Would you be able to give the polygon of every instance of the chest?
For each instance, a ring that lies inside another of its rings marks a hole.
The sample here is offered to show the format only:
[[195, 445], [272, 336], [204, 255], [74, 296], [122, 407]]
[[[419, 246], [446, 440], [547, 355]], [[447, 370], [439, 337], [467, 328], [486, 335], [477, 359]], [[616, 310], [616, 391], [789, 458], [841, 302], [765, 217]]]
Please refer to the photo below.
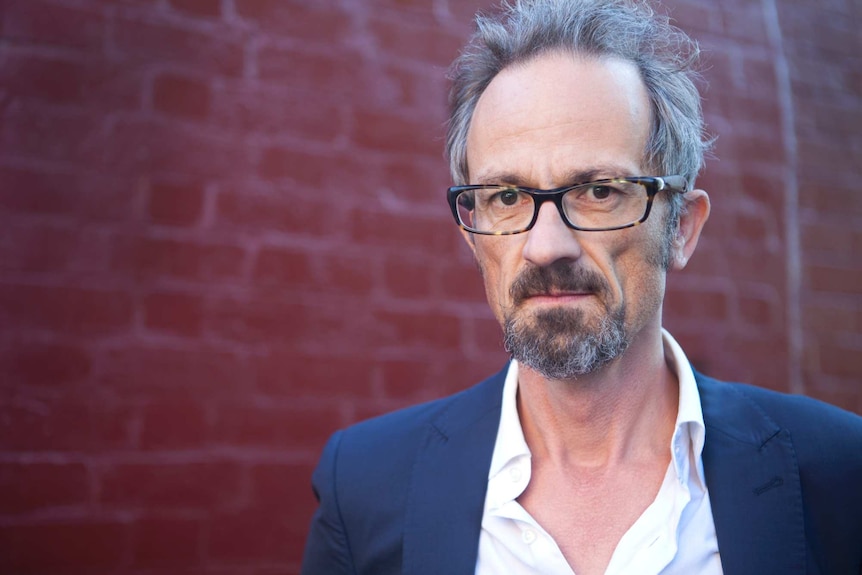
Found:
[[518, 499], [519, 503], [554, 540], [568, 563], [577, 575], [604, 574], [621, 540], [650, 506], [654, 503], [669, 473], [668, 460], [630, 467], [615, 473], [601, 472], [574, 474], [536, 466], [529, 485]]

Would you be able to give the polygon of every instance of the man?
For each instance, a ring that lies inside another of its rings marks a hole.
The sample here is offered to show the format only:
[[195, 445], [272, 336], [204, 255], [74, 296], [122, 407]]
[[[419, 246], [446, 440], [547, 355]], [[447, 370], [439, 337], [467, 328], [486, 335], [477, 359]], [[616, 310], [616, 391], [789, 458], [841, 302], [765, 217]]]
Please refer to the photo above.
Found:
[[660, 325], [666, 273], [686, 266], [711, 209], [707, 193], [692, 187], [705, 150], [699, 97], [690, 77], [695, 45], [643, 5], [623, 0], [521, 0], [494, 18], [478, 18], [478, 31], [455, 65], [448, 149], [456, 186], [448, 191], [451, 209], [483, 275], [487, 296], [513, 359], [500, 373], [458, 395], [374, 419], [333, 435], [312, 480], [320, 505], [312, 523], [303, 566], [304, 575], [601, 573], [674, 574], [858, 574], [862, 569], [862, 418], [818, 402], [737, 384], [720, 383], [694, 372], [680, 347]]

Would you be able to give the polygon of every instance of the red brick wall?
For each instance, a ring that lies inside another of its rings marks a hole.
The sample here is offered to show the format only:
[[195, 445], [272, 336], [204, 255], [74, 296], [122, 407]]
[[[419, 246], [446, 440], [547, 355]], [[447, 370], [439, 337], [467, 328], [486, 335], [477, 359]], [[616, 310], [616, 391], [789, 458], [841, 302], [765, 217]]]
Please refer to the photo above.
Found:
[[[0, 5], [0, 529], [0, 573], [270, 574], [296, 572], [312, 503], [308, 475], [329, 432], [358, 419], [463, 388], [500, 365], [504, 355], [473, 264], [451, 221], [442, 195], [448, 181], [441, 153], [445, 110], [444, 70], [468, 33], [476, 0], [1, 0]], [[718, 147], [700, 184], [711, 192], [714, 212], [691, 268], [671, 278], [665, 320], [699, 367], [717, 376], [810, 394], [862, 413], [862, 264], [862, 196], [857, 189], [862, 173], [862, 67], [858, 3], [845, 0], [677, 1], [670, 4], [680, 24], [698, 36], [709, 53], [705, 110]]]

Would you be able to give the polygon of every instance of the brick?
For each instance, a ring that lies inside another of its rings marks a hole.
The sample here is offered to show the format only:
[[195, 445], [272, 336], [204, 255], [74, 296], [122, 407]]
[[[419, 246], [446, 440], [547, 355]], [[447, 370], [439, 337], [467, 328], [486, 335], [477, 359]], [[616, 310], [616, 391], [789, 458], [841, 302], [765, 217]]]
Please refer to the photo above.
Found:
[[129, 274], [137, 278], [171, 278], [200, 281], [237, 278], [242, 275], [244, 261], [246, 256], [243, 248], [231, 245], [219, 245], [192, 243], [177, 240], [139, 237], [121, 239], [115, 246], [111, 264], [114, 271]]
[[233, 401], [219, 405], [217, 419], [214, 428], [214, 437], [222, 444], [250, 447], [262, 447], [291, 450], [302, 449], [319, 450], [332, 432], [344, 424], [338, 409], [330, 407], [284, 406], [264, 405]]
[[426, 209], [443, 217], [447, 217], [454, 223], [446, 199], [446, 190], [450, 184], [448, 178], [448, 168], [441, 159], [435, 158], [428, 162], [414, 161], [406, 162], [398, 159], [385, 163], [383, 167], [383, 179], [395, 200], [403, 205], [417, 210]]
[[698, 2], [674, 2], [673, 6], [668, 6], [668, 12], [674, 21], [674, 25], [678, 26], [696, 37], [705, 32], [715, 32], [719, 30], [721, 26], [721, 14], [714, 6]]
[[54, 214], [74, 213], [76, 209], [76, 198], [78, 194], [70, 193], [70, 183], [76, 179], [66, 174], [48, 174], [37, 171], [7, 167], [0, 167], [0, 206], [4, 212], [19, 213]]
[[430, 372], [431, 367], [428, 362], [400, 360], [382, 361], [382, 383], [383, 395], [388, 399], [417, 401], [427, 398], [427, 394], [440, 389], [439, 382], [435, 382], [433, 376]]
[[106, 451], [113, 449], [129, 449], [134, 443], [133, 428], [135, 417], [133, 408], [101, 401], [97, 408], [90, 402], [62, 400], [54, 400], [23, 404], [0, 403], [0, 436], [5, 451], [28, 452]]
[[762, 246], [767, 248], [779, 245], [781, 238], [781, 231], [773, 215], [760, 210], [753, 210], [749, 207], [748, 209], [741, 209], [733, 217], [732, 233], [735, 240], [745, 242], [752, 245]]
[[458, 262], [453, 262], [448, 265], [444, 264], [439, 273], [439, 280], [441, 288], [441, 295], [448, 301], [460, 301], [474, 303], [482, 303], [487, 301], [485, 296], [484, 285], [481, 274], [476, 265], [462, 264]]
[[742, 65], [743, 76], [745, 80], [745, 93], [750, 96], [755, 98], [760, 97], [764, 99], [775, 99], [779, 91], [776, 76], [775, 62], [771, 59], [743, 58]]
[[0, 155], [5, 158], [18, 158], [43, 162], [73, 164], [79, 167], [102, 167], [102, 154], [107, 142], [102, 126], [103, 118], [93, 112], [79, 111], [58, 111], [27, 103], [27, 105], [9, 108], [3, 112], [0, 130]]
[[758, 297], [741, 295], [738, 300], [739, 310], [741, 315], [746, 323], [766, 328], [782, 328], [779, 319], [782, 315], [780, 310], [778, 298], [764, 298]]
[[19, 342], [0, 350], [0, 371], [5, 374], [6, 381], [11, 384], [45, 386], [59, 386], [73, 384], [84, 381], [90, 376], [92, 369], [92, 355], [83, 347], [75, 345], [35, 342]]
[[190, 337], [200, 335], [202, 328], [202, 322], [204, 307], [201, 294], [170, 292], [159, 292], [146, 295], [143, 302], [145, 326], [149, 329]]
[[297, 525], [308, 525], [316, 505], [310, 486], [313, 464], [285, 464], [275, 463], [255, 465], [250, 471], [252, 500], [251, 508], [264, 508], [269, 507]]
[[862, 331], [862, 311], [851, 305], [841, 305], [836, 302], [819, 304], [809, 303], [804, 304], [802, 312], [803, 325], [807, 333], [826, 333], [857, 332]]
[[729, 307], [728, 296], [723, 292], [687, 291], [678, 291], [674, 289], [669, 291], [665, 300], [665, 309], [671, 309], [676, 314], [689, 320], [706, 321], [704, 320], [719, 322], [729, 319]]
[[0, 570], [6, 573], [87, 572], [114, 570], [122, 567], [130, 542], [130, 531], [127, 523], [107, 521], [81, 520], [75, 522], [24, 524], [0, 527], [0, 549], [4, 550], [0, 555]]
[[862, 268], [854, 268], [831, 267], [819, 265], [806, 265], [804, 271], [805, 282], [811, 290], [821, 292], [859, 294], [862, 290]]
[[804, 180], [800, 182], [799, 199], [800, 206], [813, 209], [822, 214], [828, 212], [844, 217], [862, 215], [862, 200], [857, 199], [858, 194], [855, 189], [855, 185], [843, 184], [826, 181], [812, 181]]
[[818, 346], [820, 371], [825, 374], [840, 377], [851, 378], [857, 382], [862, 375], [862, 364], [859, 360], [859, 355], [862, 350], [859, 346], [847, 345], [836, 343], [820, 343]]
[[132, 73], [119, 66], [97, 58], [90, 58], [85, 62], [20, 53], [5, 56], [0, 71], [0, 80], [7, 91], [7, 97], [34, 102], [44, 102], [49, 104], [72, 105], [95, 109], [137, 109], [140, 105], [141, 80]]
[[[463, 26], [465, 36], [473, 30], [473, 21], [476, 14], [481, 11], [485, 14], [488, 10], [488, 3], [482, 0], [447, 0], [446, 4], [454, 22]], [[429, 7], [428, 3], [421, 0], [374, 0], [375, 4], [379, 4], [398, 8], [402, 6], [413, 8], [424, 6]]]
[[150, 186], [148, 202], [148, 214], [151, 221], [158, 224], [183, 227], [193, 226], [199, 222], [203, 214], [204, 194], [202, 185], [198, 183], [181, 183], [153, 182]]
[[350, 18], [336, 3], [331, 1], [310, 3], [293, 0], [235, 0], [235, 9], [239, 16], [252, 22], [261, 28], [275, 34], [301, 40], [305, 43], [319, 43], [329, 46], [343, 44], [350, 33]]
[[[789, 388], [787, 361], [788, 354], [787, 339], [785, 334], [772, 333], [759, 338], [753, 338], [746, 334], [736, 336], [726, 343], [728, 355], [734, 362], [738, 362], [741, 368], [747, 370], [736, 377], [730, 373], [734, 380], [740, 380], [779, 391], [788, 392]], [[770, 358], [765, 363], [762, 358]]]
[[249, 160], [243, 147], [238, 147], [233, 139], [224, 134], [205, 130], [197, 126], [156, 117], [119, 119], [111, 124], [107, 138], [110, 142], [99, 159], [116, 174], [134, 175], [142, 173], [159, 177], [170, 177], [177, 174], [190, 178], [233, 178], [238, 173], [246, 173], [249, 168]]
[[280, 286], [289, 288], [313, 284], [312, 274], [308, 255], [301, 252], [284, 250], [274, 247], [263, 247], [259, 252], [255, 261], [253, 275], [255, 283], [259, 285]]
[[[764, 283], [774, 286], [784, 285], [785, 277], [785, 262], [783, 258], [776, 258], [775, 253], [767, 250], [762, 246], [752, 245], [743, 241], [729, 243], [720, 252], [725, 257], [731, 257], [733, 278], [735, 282], [749, 282]], [[704, 276], [717, 278], [723, 275], [709, 269], [709, 263], [699, 255], [691, 261], [700, 267], [689, 265], [685, 274], [699, 270]], [[725, 273], [730, 273], [730, 268]]]
[[237, 77], [242, 74], [244, 63], [244, 46], [238, 34], [225, 28], [202, 32], [181, 27], [178, 23], [158, 22], [147, 22], [120, 17], [116, 20], [114, 33], [112, 38], [113, 44], [120, 56], [129, 64], [158, 62], [162, 64], [172, 64], [193, 70], [197, 73]]
[[81, 101], [83, 66], [77, 63], [61, 60], [47, 60], [31, 56], [27, 57], [6, 56], [0, 77], [12, 96], [16, 98], [35, 99], [45, 99], [50, 102], [59, 104]]
[[[804, 169], [808, 169], [817, 174], [832, 171], [839, 174], [846, 170], [846, 166], [853, 166], [856, 152], [851, 148], [840, 143], [823, 139], [815, 141], [811, 140], [802, 140], [798, 145], [800, 163]], [[852, 197], [845, 197], [844, 210], [851, 209], [855, 215], [862, 214], [862, 200]], [[832, 196], [836, 190], [830, 189], [828, 195]], [[839, 198], [829, 198], [829, 201], [837, 201]]]
[[201, 399], [166, 399], [155, 400], [142, 408], [140, 439], [140, 447], [145, 450], [178, 450], [199, 449], [206, 445], [210, 429], [205, 405]]
[[0, 230], [0, 270], [28, 272], [52, 272], [57, 273], [66, 268], [66, 264], [72, 259], [77, 246], [78, 235], [70, 229], [36, 224], [24, 225], [11, 224]]
[[35, 463], [10, 463], [0, 463], [0, 490], [4, 494], [0, 501], [0, 514], [7, 515], [38, 512], [60, 507], [85, 506], [90, 502], [90, 488], [87, 468], [81, 463], [65, 464]]
[[377, 276], [374, 260], [366, 256], [348, 256], [330, 255], [319, 259], [318, 265], [321, 270], [321, 288], [327, 291], [357, 295], [367, 295], [371, 293]]
[[45, 330], [63, 334], [83, 335], [106, 334], [123, 332], [129, 329], [132, 316], [132, 303], [129, 295], [121, 292], [67, 287], [53, 287], [14, 285], [0, 285], [0, 323], [8, 328], [23, 330]]
[[735, 44], [744, 45], [750, 43], [768, 45], [768, 36], [761, 6], [750, 4], [738, 4], [732, 7], [727, 7], [720, 13], [724, 24], [723, 29], [725, 41], [733, 40]]
[[344, 346], [358, 353], [369, 353], [379, 341], [379, 326], [367, 320], [367, 310], [344, 303], [339, 305], [329, 304], [314, 305], [295, 302], [292, 298], [287, 298], [271, 295], [245, 302], [225, 299], [213, 303], [213, 309], [208, 318], [206, 331], [214, 336], [228, 340], [246, 343], [288, 344], [306, 350], [321, 346], [330, 349]]
[[83, 50], [90, 52], [97, 52], [103, 50], [105, 35], [105, 18], [99, 11], [37, 0], [5, 0], [3, 9], [2, 36], [11, 41], [20, 41], [36, 44], [45, 44]]
[[216, 18], [221, 16], [221, 0], [168, 0], [170, 7], [181, 12], [197, 16], [210, 17]]
[[220, 564], [252, 564], [283, 563], [289, 561], [299, 562], [303, 545], [307, 534], [307, 524], [299, 525], [283, 516], [267, 505], [262, 507], [217, 515], [211, 520], [206, 550], [208, 557], [214, 562]]
[[437, 385], [438, 392], [441, 396], [460, 392], [497, 372], [507, 363], [510, 358], [500, 347], [493, 355], [479, 358], [467, 357], [462, 357], [449, 361], [441, 362]]
[[816, 222], [801, 225], [803, 252], [810, 253], [811, 251], [830, 252], [843, 252], [846, 246], [852, 244], [853, 234], [853, 230], [849, 227], [840, 227], [814, 221]]
[[463, 40], [460, 36], [449, 33], [432, 20], [425, 25], [401, 17], [396, 19], [371, 18], [368, 24], [368, 30], [381, 52], [414, 61], [426, 62], [443, 67], [447, 66], [457, 56]]
[[449, 220], [443, 218], [431, 219], [410, 214], [376, 212], [361, 210], [354, 210], [349, 217], [351, 237], [358, 242], [383, 247], [397, 246], [401, 249], [417, 249], [426, 254], [449, 254], [462, 241], [459, 234]]
[[218, 196], [216, 208], [217, 224], [258, 232], [265, 230], [281, 231], [291, 234], [305, 234], [317, 236], [330, 235], [345, 227], [345, 218], [343, 213], [316, 198], [302, 199], [301, 190], [292, 190], [282, 194], [269, 194], [226, 192]]
[[213, 396], [241, 389], [253, 381], [253, 373], [243, 357], [235, 353], [204, 347], [179, 348], [167, 346], [148, 346], [138, 345], [107, 350], [103, 356], [97, 381], [100, 386], [138, 392], [145, 390], [150, 394], [160, 394], [167, 391], [175, 392], [179, 390], [189, 394], [205, 392]]
[[416, 154], [432, 157], [439, 155], [443, 146], [443, 134], [440, 124], [421, 119], [384, 112], [360, 109], [354, 112], [354, 128], [351, 139], [358, 147], [380, 152]]
[[272, 350], [266, 357], [259, 359], [255, 364], [257, 368], [256, 388], [264, 394], [283, 397], [358, 397], [371, 395], [376, 361], [366, 357], [341, 357], [330, 355], [321, 357], [299, 354], [293, 348], [279, 349]]
[[471, 318], [470, 322], [471, 326], [471, 335], [469, 343], [476, 351], [483, 353], [489, 353], [498, 354], [504, 350], [504, 346], [502, 330], [498, 321], [492, 317], [487, 318]]
[[368, 73], [366, 82], [374, 82], [375, 86], [363, 89], [373, 92], [375, 105], [414, 110], [418, 114], [441, 125], [446, 121], [446, 117], [444, 104], [447, 98], [447, 85], [443, 76], [435, 73], [435, 68], [419, 68], [411, 63], [393, 62], [378, 70]]
[[107, 221], [119, 223], [134, 219], [136, 194], [133, 185], [125, 180], [105, 176], [64, 172], [50, 173], [42, 170], [6, 167], [0, 167], [0, 210], [15, 214], [58, 215], [71, 215], [82, 221]]
[[240, 495], [241, 469], [239, 464], [225, 461], [213, 462], [197, 462], [137, 464], [118, 464], [104, 470], [99, 474], [100, 490], [99, 499], [101, 505], [111, 509], [128, 509], [145, 508], [151, 510], [161, 509], [174, 511], [183, 510], [208, 510], [235, 505]]
[[325, 101], [351, 102], [350, 91], [344, 87], [361, 85], [363, 81], [361, 61], [358, 54], [351, 51], [332, 53], [319, 53], [300, 51], [270, 45], [266, 45], [260, 48], [257, 56], [258, 76], [263, 82], [274, 87], [289, 87], [293, 92], [318, 95]]
[[382, 310], [375, 313], [375, 319], [381, 323], [381, 329], [383, 333], [382, 344], [392, 346], [416, 346], [433, 349], [460, 349], [462, 334], [458, 318], [437, 313], [403, 313], [392, 311]]
[[384, 267], [384, 278], [387, 292], [396, 297], [415, 299], [427, 298], [434, 291], [435, 277], [439, 274], [426, 263], [399, 257], [391, 257], [386, 260]]
[[203, 120], [207, 118], [210, 112], [211, 92], [209, 85], [204, 81], [197, 79], [164, 72], [154, 79], [152, 92], [153, 106], [154, 110], [175, 117], [194, 120]]
[[333, 166], [333, 159], [284, 148], [274, 147], [263, 151], [260, 163], [259, 170], [261, 176], [268, 179], [277, 179], [288, 178], [296, 182], [314, 185], [319, 185], [325, 181], [326, 176]]
[[282, 137], [293, 137], [308, 141], [332, 142], [344, 131], [345, 117], [344, 106], [328, 102], [326, 97], [316, 98], [313, 106], [308, 105], [308, 94], [296, 92], [288, 87], [274, 88], [265, 83], [254, 86], [240, 84], [219, 90], [212, 94], [210, 121], [225, 129], [236, 130], [246, 133]]
[[149, 517], [135, 522], [134, 556], [132, 566], [139, 569], [179, 569], [200, 566], [202, 562], [203, 526], [199, 520]]

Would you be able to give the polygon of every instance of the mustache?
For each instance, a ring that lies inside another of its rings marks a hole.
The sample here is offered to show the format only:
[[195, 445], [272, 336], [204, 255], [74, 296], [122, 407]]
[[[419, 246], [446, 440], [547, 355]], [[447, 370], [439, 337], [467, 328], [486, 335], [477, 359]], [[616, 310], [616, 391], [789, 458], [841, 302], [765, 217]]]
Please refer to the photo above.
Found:
[[512, 284], [509, 291], [513, 302], [517, 306], [530, 297], [559, 292], [572, 292], [601, 293], [607, 291], [608, 287], [606, 280], [598, 273], [563, 262], [557, 262], [547, 267], [530, 266], [519, 274]]

